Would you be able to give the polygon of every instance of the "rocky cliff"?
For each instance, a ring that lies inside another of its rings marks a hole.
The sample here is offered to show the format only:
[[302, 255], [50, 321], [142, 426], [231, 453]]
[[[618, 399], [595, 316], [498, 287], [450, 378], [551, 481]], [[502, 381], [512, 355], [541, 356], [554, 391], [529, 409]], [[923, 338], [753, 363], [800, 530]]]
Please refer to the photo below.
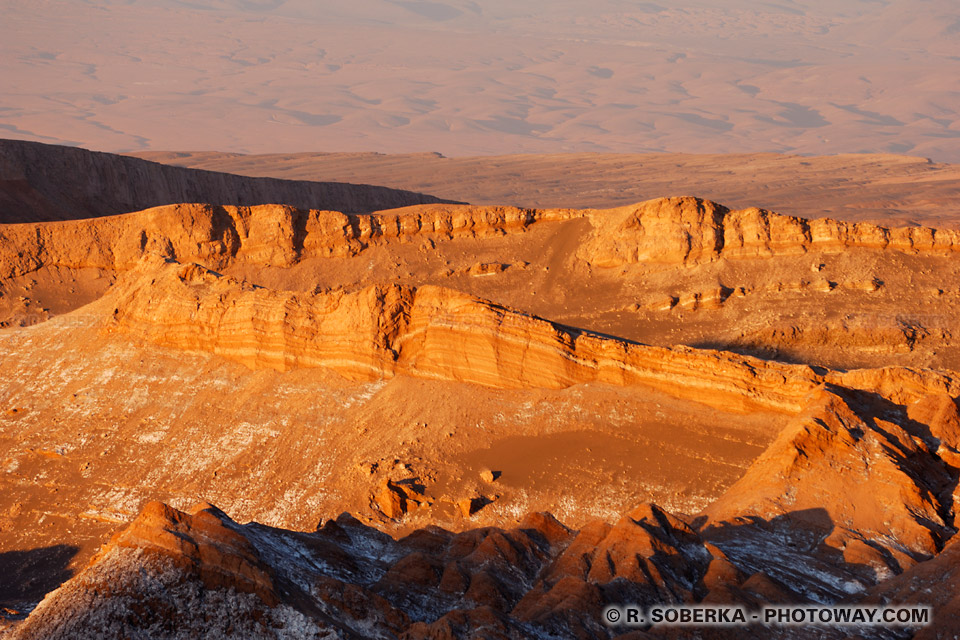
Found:
[[145, 260], [99, 304], [113, 309], [110, 327], [170, 347], [214, 353], [256, 368], [286, 369], [323, 366], [357, 380], [374, 380], [401, 374], [504, 388], [558, 388], [590, 382], [651, 387], [723, 409], [745, 411], [757, 408], [795, 413], [807, 403], [806, 394], [823, 383], [834, 382], [879, 393], [900, 404], [937, 392], [960, 393], [960, 382], [947, 374], [893, 370], [882, 372], [818, 372], [806, 366], [777, 363], [724, 352], [677, 347], [663, 348], [637, 344], [564, 326], [442, 287], [375, 286], [352, 292], [340, 291], [323, 294], [298, 294], [255, 287], [200, 267], [154, 256]]
[[351, 256], [370, 246], [467, 237], [478, 238], [521, 232], [539, 220], [564, 220], [578, 214], [563, 210], [533, 211], [507, 207], [480, 208], [463, 205], [432, 205], [368, 215], [349, 214], [324, 210], [303, 210], [281, 204], [249, 207], [179, 204], [91, 220], [19, 225], [0, 225], [0, 279], [28, 274], [44, 266], [72, 269], [93, 268], [120, 272], [130, 269], [147, 253], [197, 263], [219, 270], [237, 262], [260, 266], [290, 267], [301, 258]]
[[592, 237], [580, 250], [579, 255], [589, 263], [602, 267], [613, 267], [640, 263], [693, 264], [725, 258], [734, 259], [797, 255], [813, 251], [836, 253], [852, 248], [887, 249], [903, 252], [927, 252], [950, 253], [960, 250], [960, 230], [920, 227], [887, 228], [868, 223], [852, 223], [823, 218], [810, 220], [778, 214], [756, 208], [732, 211], [721, 205], [697, 198], [683, 197], [660, 199], [596, 213], [590, 217], [595, 228]]
[[458, 205], [430, 205], [368, 215], [276, 205], [247, 207], [182, 204], [158, 207], [125, 215], [50, 224], [0, 226], [0, 278], [22, 275], [43, 266], [127, 270], [146, 252], [221, 269], [236, 261], [263, 266], [290, 266], [305, 258], [355, 255], [369, 246], [471, 237], [480, 238], [523, 232], [535, 224], [588, 217], [594, 230], [576, 254], [589, 265], [609, 267], [633, 264], [694, 264], [722, 259], [739, 260], [801, 255], [810, 252], [838, 253], [854, 248], [932, 255], [951, 255], [960, 249], [960, 231], [919, 227], [887, 228], [865, 223], [846, 223], [828, 219], [806, 220], [755, 209], [731, 211], [721, 205], [695, 198], [664, 198], [618, 209], [600, 211], [555, 209], [542, 210]]
[[[121, 530], [88, 565], [16, 628], [14, 638], [68, 637], [87, 627], [113, 636], [211, 632], [242, 637], [611, 637], [622, 631], [599, 622], [603, 605], [621, 603], [827, 603], [908, 599], [932, 581], [927, 566], [953, 570], [960, 440], [960, 377], [948, 367], [898, 366], [917, 344], [952, 349], [949, 331], [933, 334], [960, 306], [952, 235], [805, 220], [685, 198], [664, 199], [610, 211], [533, 210], [437, 204], [361, 215], [274, 205], [250, 207], [180, 204], [110, 218], [0, 226], [0, 302], [53, 300], [92, 281], [90, 296], [35, 326], [0, 330], [0, 495], [0, 544], [37, 553], [0, 554], [0, 572], [18, 562], [16, 576], [59, 557], [65, 540], [75, 542], [84, 563], [111, 528]], [[714, 337], [725, 332], [744, 343], [765, 330], [787, 340], [814, 330], [873, 354], [875, 366], [846, 367], [723, 350]], [[4, 602], [28, 612], [45, 590], [18, 583]], [[955, 601], [932, 597], [945, 626]], [[911, 343], [890, 346], [894, 328]], [[245, 526], [199, 500], [215, 502]], [[867, 628], [860, 637], [891, 638]]]
[[173, 203], [198, 202], [237, 205], [283, 203], [305, 209], [332, 209], [351, 212], [365, 212], [444, 201], [427, 195], [377, 186], [329, 182], [311, 182], [249, 177], [163, 165], [131, 157], [17, 140], [0, 140], [0, 223], [14, 223], [89, 218], [118, 214]]

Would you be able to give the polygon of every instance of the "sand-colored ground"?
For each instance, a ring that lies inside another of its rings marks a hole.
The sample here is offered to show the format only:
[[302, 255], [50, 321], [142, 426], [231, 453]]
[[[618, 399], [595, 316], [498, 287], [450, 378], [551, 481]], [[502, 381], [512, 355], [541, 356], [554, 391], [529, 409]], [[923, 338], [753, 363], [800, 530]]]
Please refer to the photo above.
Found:
[[903, 153], [959, 162], [956, 95], [960, 65], [954, 0], [876, 3], [799, 1], [761, 4], [744, 0], [699, 0], [683, 3], [554, 0], [548, 5], [530, 0], [404, 2], [371, 0], [334, 4], [304, 0], [196, 3], [150, 0], [128, 2], [48, 0], [40, 4], [6, 0], [1, 3], [0, 75], [5, 81], [0, 103], [0, 128], [13, 137], [106, 150], [205, 149], [256, 153], [305, 151], [441, 152], [447, 155], [594, 151], [628, 153], [657, 151], [708, 153], [778, 152], [816, 154], [855, 152]]

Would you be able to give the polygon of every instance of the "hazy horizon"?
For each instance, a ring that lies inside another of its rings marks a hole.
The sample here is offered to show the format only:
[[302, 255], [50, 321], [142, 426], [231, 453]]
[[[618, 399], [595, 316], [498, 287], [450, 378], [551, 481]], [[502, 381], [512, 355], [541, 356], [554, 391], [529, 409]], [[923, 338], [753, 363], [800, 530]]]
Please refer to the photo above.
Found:
[[589, 6], [579, 2], [357, 0], [348, 4], [299, 0], [246, 1], [108, 0], [27, 2], [0, 0], [5, 18], [0, 31], [0, 68], [6, 89], [0, 97], [0, 136], [87, 147], [104, 151], [207, 150], [250, 153], [320, 151], [438, 152], [448, 156], [587, 151], [614, 152], [676, 152], [901, 153], [960, 163], [960, 11], [948, 0], [872, 2], [783, 1], [764, 4], [710, 0], [676, 3], [600, 1]]

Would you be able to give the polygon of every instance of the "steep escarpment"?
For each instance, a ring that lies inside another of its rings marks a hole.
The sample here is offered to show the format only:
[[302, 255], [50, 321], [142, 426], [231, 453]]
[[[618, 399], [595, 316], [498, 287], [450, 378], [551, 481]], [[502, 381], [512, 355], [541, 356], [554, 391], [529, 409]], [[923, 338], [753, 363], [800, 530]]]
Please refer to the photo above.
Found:
[[525, 387], [559, 388], [593, 381], [619, 385], [642, 384], [685, 395], [697, 395], [702, 402], [744, 409], [752, 406], [791, 411], [799, 409], [798, 398], [821, 382], [817, 374], [807, 367], [774, 364], [718, 352], [648, 347], [573, 329], [444, 288], [371, 287], [357, 292], [302, 295], [251, 287], [191, 264], [165, 263], [160, 259], [148, 259], [126, 283], [122, 283], [100, 304], [113, 309], [111, 328], [141, 336], [163, 346], [205, 351], [231, 358], [251, 366], [278, 369], [324, 366], [356, 379], [377, 379], [402, 374], [508, 388]]
[[330, 209], [353, 212], [367, 212], [426, 203], [449, 202], [427, 195], [377, 186], [327, 182], [311, 182], [249, 177], [163, 165], [130, 157], [75, 148], [15, 140], [0, 140], [0, 223], [16, 223], [87, 218], [118, 214], [168, 204], [188, 202], [206, 202], [228, 205], [249, 205], [282, 203], [306, 209]]
[[614, 267], [640, 263], [663, 264], [694, 264], [723, 258], [742, 259], [797, 255], [813, 251], [836, 253], [852, 248], [861, 248], [913, 252], [951, 253], [960, 250], [960, 231], [922, 227], [888, 228], [867, 223], [851, 223], [824, 218], [811, 220], [778, 214], [756, 208], [733, 211], [721, 205], [697, 198], [682, 197], [659, 199], [597, 213], [590, 216], [595, 229], [592, 236], [577, 254], [591, 264], [601, 267]]
[[[762, 561], [757, 549], [766, 547], [768, 554], [804, 553], [809, 561], [781, 567], [775, 577], [798, 592], [814, 593], [818, 598], [841, 597], [899, 573], [935, 556], [953, 535], [954, 502], [958, 476], [949, 452], [959, 443], [950, 435], [944, 443], [930, 439], [931, 430], [941, 432], [942, 417], [931, 411], [923, 423], [912, 419], [909, 411], [893, 410], [867, 395], [830, 387], [811, 394], [809, 406], [790, 423], [736, 484], [705, 510], [707, 537], [733, 558], [739, 558], [748, 564]], [[921, 407], [934, 398], [918, 401]]]
[[376, 284], [435, 285], [456, 289], [513, 308], [644, 343], [713, 347], [772, 359], [815, 364], [838, 369], [870, 368], [893, 364], [922, 368], [960, 368], [960, 349], [953, 344], [951, 319], [960, 308], [960, 272], [953, 268], [953, 233], [915, 228], [887, 229], [820, 220], [805, 221], [756, 210], [734, 211], [693, 197], [652, 201], [626, 209], [602, 211], [546, 210], [448, 205], [425, 205], [367, 215], [269, 205], [254, 207], [178, 205], [92, 220], [0, 226], [0, 325], [28, 325], [74, 309], [102, 295], [117, 276], [134, 267], [143, 254], [154, 254], [203, 266], [273, 288], [306, 292]]
[[744, 411], [753, 407], [795, 413], [806, 403], [806, 393], [826, 382], [842, 381], [853, 387], [882, 391], [902, 403], [935, 392], [956, 392], [960, 383], [944, 373], [903, 371], [902, 377], [913, 384], [890, 383], [887, 379], [900, 379], [900, 373], [819, 373], [810, 367], [769, 362], [722, 352], [676, 347], [671, 349], [647, 346], [570, 328], [448, 289], [437, 287], [373, 286], [354, 292], [339, 291], [322, 294], [301, 294], [257, 288], [194, 265], [185, 265], [155, 257], [147, 259], [100, 304], [112, 310], [111, 328], [139, 336], [164, 346], [215, 353], [253, 366], [284, 370], [302, 367], [327, 367], [354, 379], [371, 380], [402, 374], [505, 388], [559, 388], [590, 382], [627, 386], [642, 385], [723, 408]]
[[[948, 234], [854, 228], [819, 235], [817, 224], [758, 211], [738, 212], [698, 199], [665, 199], [608, 212], [427, 205], [363, 215], [281, 206], [177, 205], [99, 219], [2, 227], [0, 304], [38, 305], [37, 324], [0, 330], [0, 546], [0, 571], [17, 576], [44, 574], [44, 588], [20, 582], [4, 590], [0, 606], [27, 613], [46, 590], [78, 572], [17, 628], [24, 637], [68, 637], [82, 626], [121, 636], [169, 630], [174, 611], [185, 635], [203, 628], [246, 637], [472, 637], [481, 629], [503, 637], [614, 637], [599, 617], [607, 604], [736, 603], [753, 609], [765, 603], [849, 603], [872, 598], [906, 599], [929, 578], [923, 566], [952, 567], [956, 520], [960, 378], [932, 353], [952, 354], [950, 319], [960, 307], [960, 275]], [[840, 351], [830, 362], [808, 357], [824, 350]], [[96, 556], [92, 552], [116, 529], [121, 531]], [[950, 598], [930, 600], [949, 614]], [[890, 637], [866, 628], [860, 637]], [[912, 244], [890, 242], [904, 232]]]
[[[265, 266], [288, 267], [304, 259], [352, 256], [371, 246], [438, 241], [460, 238], [488, 238], [525, 231], [538, 222], [557, 222], [586, 217], [593, 223], [593, 232], [575, 253], [590, 266], [609, 267], [636, 264], [696, 264], [720, 259], [743, 260], [802, 255], [809, 252], [836, 253], [855, 248], [940, 256], [960, 251], [960, 231], [912, 227], [890, 229], [864, 223], [846, 223], [828, 219], [806, 220], [755, 209], [732, 211], [719, 204], [694, 198], [664, 198], [617, 209], [600, 211], [555, 209], [543, 210], [457, 205], [425, 205], [370, 215], [347, 214], [332, 210], [302, 209], [287, 205], [219, 206], [204, 204], [179, 204], [97, 219], [48, 224], [0, 226], [3, 250], [0, 254], [0, 277], [7, 278], [26, 274], [43, 266], [127, 270], [146, 252], [185, 261], [194, 261], [219, 270], [236, 261]], [[877, 288], [884, 283], [842, 283], [846, 287]], [[824, 292], [832, 291], [838, 284], [824, 281]]]

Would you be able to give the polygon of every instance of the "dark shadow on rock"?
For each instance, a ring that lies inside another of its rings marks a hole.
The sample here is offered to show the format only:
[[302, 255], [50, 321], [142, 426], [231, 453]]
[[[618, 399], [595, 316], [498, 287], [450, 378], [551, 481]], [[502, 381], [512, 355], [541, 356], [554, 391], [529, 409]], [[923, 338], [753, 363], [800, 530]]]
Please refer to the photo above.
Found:
[[331, 182], [296, 181], [262, 177], [252, 177], [173, 166], [115, 154], [94, 152], [79, 148], [17, 140], [0, 139], [0, 162], [14, 179], [0, 180], [0, 223], [16, 223], [93, 218], [142, 210], [152, 207], [186, 202], [225, 205], [251, 205], [283, 203], [303, 210], [316, 209], [360, 213], [431, 203], [462, 204], [424, 194], [380, 186]]
[[73, 576], [73, 571], [69, 568], [69, 564], [79, 551], [78, 547], [70, 545], [56, 545], [52, 546], [22, 551], [12, 551], [0, 552], [0, 610], [7, 608], [17, 612], [25, 604], [38, 602], [49, 592], [55, 589]]
[[[897, 404], [874, 392], [855, 390], [830, 385], [830, 390], [844, 399], [870, 428], [885, 439], [890, 450], [894, 452], [898, 468], [919, 481], [926, 490], [936, 497], [940, 505], [939, 514], [946, 525], [946, 529], [938, 524], [927, 521], [922, 522], [934, 534], [938, 551], [952, 537], [954, 524], [953, 496], [960, 480], [960, 470], [936, 455], [940, 441], [933, 434], [929, 425], [911, 418], [905, 406]], [[913, 452], [904, 450], [902, 443], [877, 422], [877, 418], [895, 423], [911, 436], [922, 441], [932, 454], [919, 456]], [[953, 399], [955, 406], [958, 400]]]
[[842, 551], [821, 544], [834, 531], [834, 524], [828, 512], [823, 507], [794, 511], [768, 520], [758, 516], [747, 516], [734, 522], [723, 522], [707, 526], [699, 531], [703, 540], [721, 549], [727, 557], [749, 580], [738, 588], [756, 597], [759, 602], [770, 598], [771, 594], [753, 591], [750, 585], [752, 576], [763, 576], [763, 585], [776, 585], [783, 604], [802, 604], [808, 602], [837, 602], [854, 594], [843, 590], [842, 585], [860, 583], [865, 587], [873, 584], [874, 570], [869, 567], [845, 562]]
[[731, 341], [715, 340], [693, 341], [686, 346], [698, 349], [705, 349], [723, 351], [745, 356], [754, 357], [766, 361], [792, 364], [807, 365], [819, 375], [825, 374], [828, 370], [845, 371], [842, 367], [827, 367], [816, 365], [810, 365], [809, 356], [795, 355], [784, 349], [764, 344], [748, 344]]

